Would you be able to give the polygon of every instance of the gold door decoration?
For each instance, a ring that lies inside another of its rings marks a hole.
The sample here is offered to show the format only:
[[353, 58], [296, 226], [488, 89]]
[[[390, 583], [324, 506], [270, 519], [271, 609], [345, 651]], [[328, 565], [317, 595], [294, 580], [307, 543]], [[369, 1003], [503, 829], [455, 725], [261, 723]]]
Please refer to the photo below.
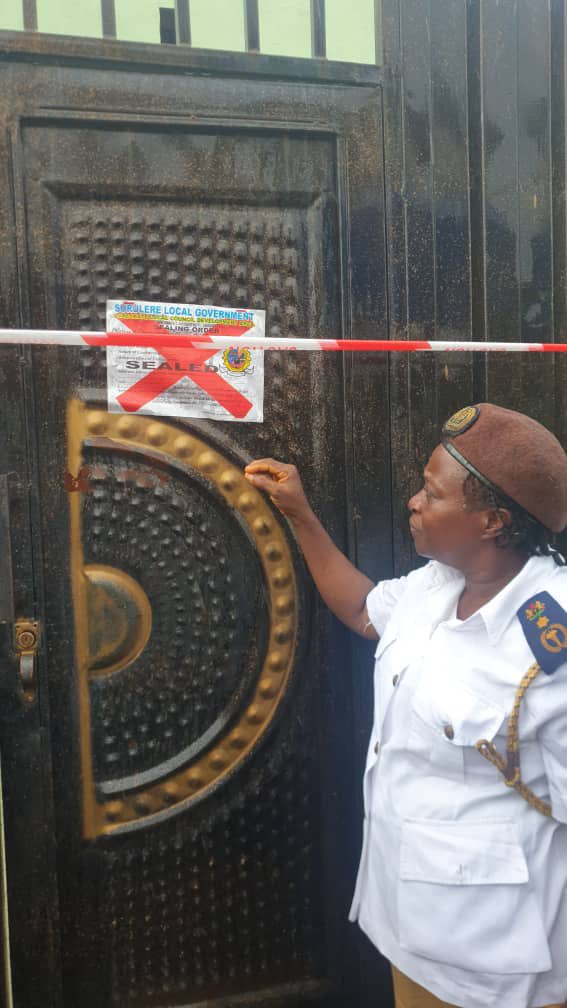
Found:
[[[68, 405], [68, 472], [78, 473], [83, 463], [83, 445], [98, 445], [136, 452], [181, 471], [191, 469], [210, 482], [245, 525], [257, 549], [268, 594], [270, 621], [265, 659], [248, 702], [225, 735], [186, 766], [141, 789], [124, 792], [110, 799], [97, 797], [92, 761], [89, 682], [94, 677], [114, 674], [140, 655], [151, 634], [152, 608], [143, 588], [124, 572], [106, 565], [85, 564], [83, 551], [81, 493], [70, 493], [71, 561], [79, 703], [83, 804], [83, 833], [89, 838], [130, 829], [159, 819], [174, 808], [183, 808], [200, 798], [241, 763], [261, 739], [270, 724], [287, 687], [293, 665], [297, 633], [297, 589], [291, 553], [283, 529], [262, 495], [246, 481], [240, 469], [196, 435], [158, 418], [108, 413], [73, 399]], [[110, 633], [99, 634], [96, 627], [102, 619]]]

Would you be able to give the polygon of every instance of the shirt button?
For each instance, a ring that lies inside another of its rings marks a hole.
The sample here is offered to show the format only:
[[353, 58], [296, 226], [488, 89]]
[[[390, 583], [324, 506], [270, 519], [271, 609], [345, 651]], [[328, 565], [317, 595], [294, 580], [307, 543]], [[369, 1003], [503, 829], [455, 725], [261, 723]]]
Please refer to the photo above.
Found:
[[400, 675], [396, 674], [393, 676], [392, 683], [395, 688], [399, 680], [399, 676]]
[[378, 742], [376, 742], [374, 748], [374, 753], [377, 754], [378, 754], [380, 747], [380, 743]]
[[454, 737], [454, 730], [451, 724], [448, 724], [444, 726], [444, 733], [447, 739], [452, 740]]

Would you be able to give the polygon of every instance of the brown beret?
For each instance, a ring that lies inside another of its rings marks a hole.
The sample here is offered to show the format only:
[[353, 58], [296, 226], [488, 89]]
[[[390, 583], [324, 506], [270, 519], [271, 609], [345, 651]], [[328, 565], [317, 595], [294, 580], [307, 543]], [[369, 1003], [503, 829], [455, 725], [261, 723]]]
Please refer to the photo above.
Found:
[[499, 495], [511, 499], [552, 532], [562, 532], [567, 525], [567, 456], [560, 443], [553, 434], [538, 422], [524, 414], [487, 403], [480, 403], [460, 410], [447, 421], [442, 430], [444, 446], [453, 457]]

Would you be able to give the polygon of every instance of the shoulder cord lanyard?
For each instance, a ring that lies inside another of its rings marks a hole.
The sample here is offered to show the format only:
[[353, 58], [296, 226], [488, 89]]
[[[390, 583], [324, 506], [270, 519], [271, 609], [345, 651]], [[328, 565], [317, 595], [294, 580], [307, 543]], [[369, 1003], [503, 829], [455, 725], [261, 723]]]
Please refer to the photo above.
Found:
[[491, 741], [484, 739], [479, 740], [476, 744], [477, 750], [503, 774], [506, 785], [516, 790], [528, 804], [542, 814], [549, 817], [552, 813], [551, 805], [536, 796], [532, 790], [521, 780], [518, 722], [522, 698], [530, 685], [535, 679], [541, 670], [537, 662], [532, 664], [522, 679], [516, 693], [513, 707], [508, 722], [506, 749], [506, 758], [499, 752]]

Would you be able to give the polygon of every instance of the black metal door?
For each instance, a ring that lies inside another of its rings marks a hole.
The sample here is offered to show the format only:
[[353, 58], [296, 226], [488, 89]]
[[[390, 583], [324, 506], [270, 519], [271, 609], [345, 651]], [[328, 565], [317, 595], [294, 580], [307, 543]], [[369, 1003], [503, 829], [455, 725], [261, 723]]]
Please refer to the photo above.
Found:
[[[4, 352], [6, 367], [21, 370], [24, 395], [6, 403], [7, 428], [24, 425], [14, 466], [36, 505], [11, 536], [28, 560], [26, 614], [42, 623], [36, 698], [21, 699], [10, 685], [18, 663], [13, 644], [6, 640], [7, 687], [21, 730], [5, 729], [9, 903], [25, 943], [11, 945], [15, 1005], [97, 1006], [355, 1005], [360, 995], [356, 953], [346, 919], [359, 842], [359, 775], [365, 728], [358, 716], [368, 688], [354, 680], [361, 657], [315, 601], [287, 523], [242, 479], [242, 466], [252, 457], [272, 454], [298, 463], [313, 501], [337, 541], [368, 565], [390, 569], [388, 476], [387, 441], [385, 362], [267, 354], [265, 423], [226, 424], [107, 414], [105, 402], [105, 360], [103, 351], [56, 348]], [[89, 57], [87, 44], [59, 45], [56, 70], [48, 50], [31, 66], [20, 53], [3, 64], [3, 159], [4, 323], [53, 328], [103, 329], [106, 298], [122, 297], [266, 307], [269, 335], [366, 336], [385, 326], [380, 97], [377, 83], [269, 80], [247, 75], [248, 62], [234, 63], [234, 77], [186, 73], [186, 67], [141, 66], [134, 47], [114, 48], [114, 66]], [[30, 856], [15, 856], [22, 833], [33, 838], [38, 912], [23, 928], [19, 892], [29, 895]], [[43, 789], [28, 765], [32, 741], [43, 769]], [[30, 779], [38, 786], [15, 806], [14, 797]], [[356, 524], [351, 500], [355, 488], [363, 506]]]

